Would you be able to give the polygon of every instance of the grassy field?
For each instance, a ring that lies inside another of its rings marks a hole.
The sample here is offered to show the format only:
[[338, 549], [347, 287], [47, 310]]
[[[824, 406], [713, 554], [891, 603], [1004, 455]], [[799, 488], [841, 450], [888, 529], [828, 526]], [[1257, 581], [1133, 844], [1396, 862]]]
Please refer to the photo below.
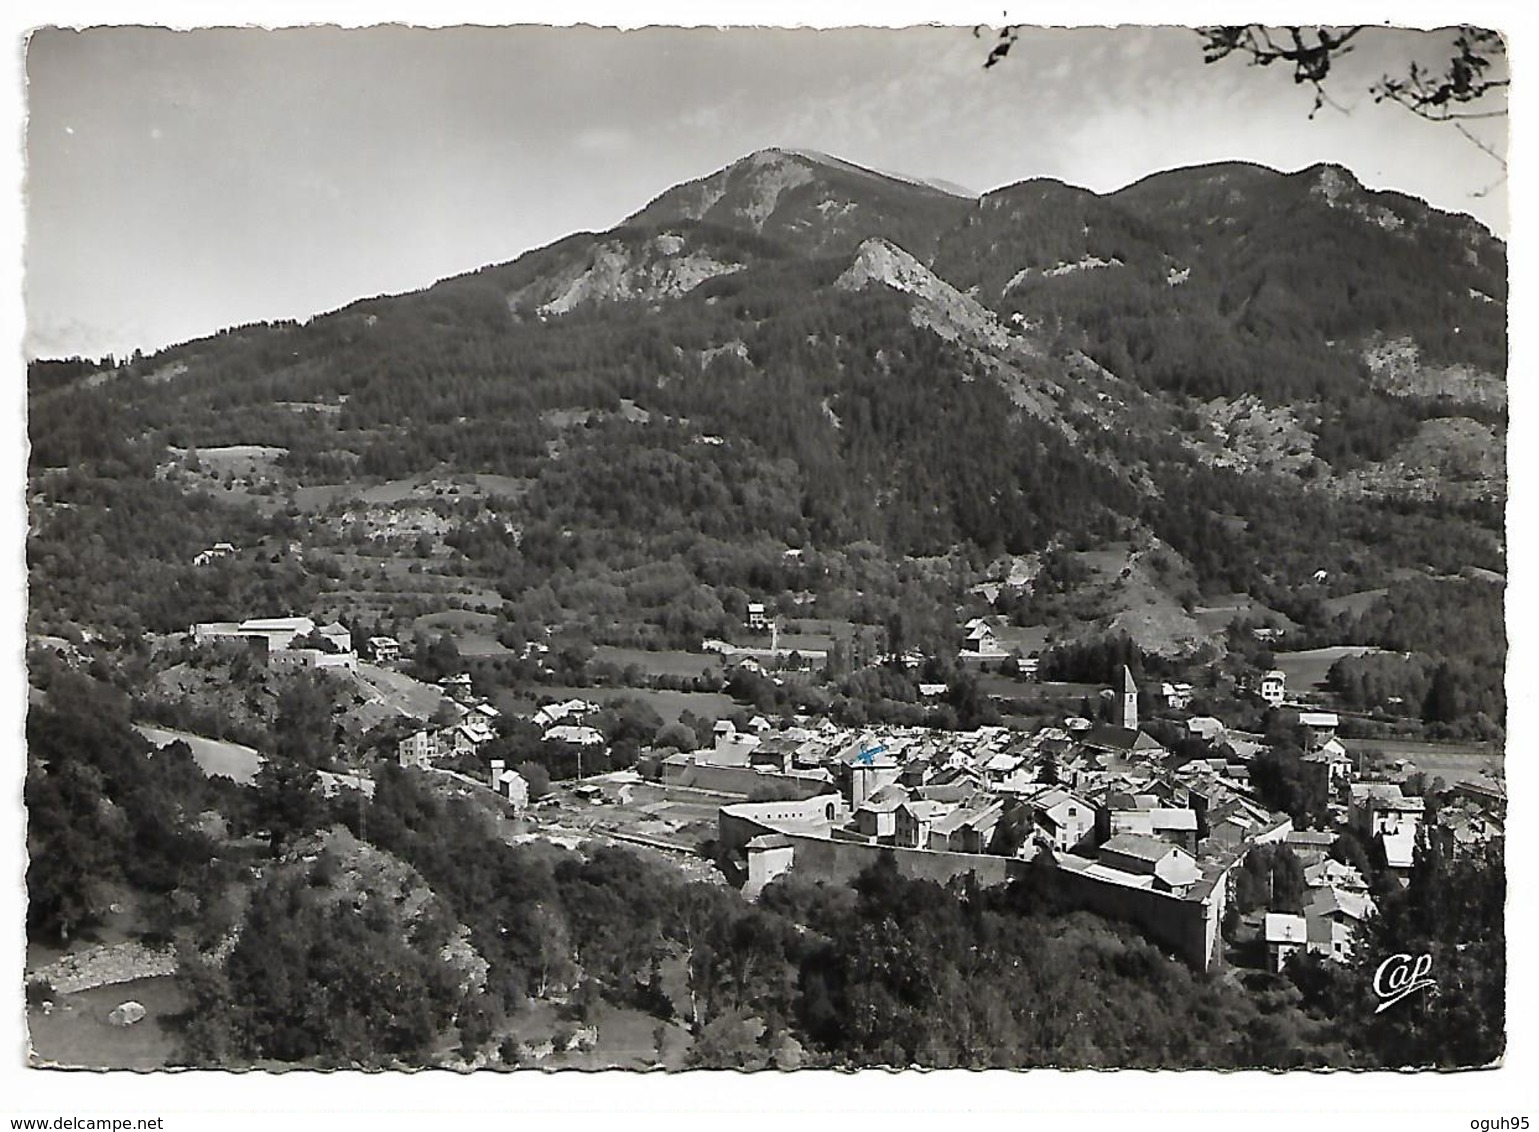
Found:
[[424, 481], [424, 477], [410, 477], [403, 479], [389, 481], [358, 490], [357, 497], [360, 502], [368, 504], [392, 504], [406, 501], [413, 498]]
[[1046, 647], [1051, 631], [1047, 625], [1023, 627], [1008, 626], [996, 634], [1001, 648], [1008, 652], [1018, 649], [1024, 656], [1040, 652]]
[[1192, 615], [1203, 631], [1212, 634], [1220, 633], [1235, 621], [1244, 618], [1255, 620], [1274, 620], [1285, 626], [1291, 625], [1290, 620], [1246, 594], [1235, 593], [1208, 596], [1201, 605], [1193, 606]]
[[[786, 650], [807, 649], [828, 652], [836, 639], [848, 639], [857, 631], [865, 628], [847, 620], [811, 618], [801, 620], [789, 619], [782, 622], [779, 638], [779, 647]], [[768, 636], [763, 639], [763, 647], [768, 647]], [[760, 643], [756, 637], [754, 644]]]
[[358, 484], [317, 485], [299, 488], [294, 493], [295, 504], [302, 510], [309, 512], [319, 511], [340, 500], [356, 500], [361, 503], [386, 505], [431, 499], [441, 494], [463, 498], [499, 497], [518, 498], [528, 491], [530, 481], [498, 474], [476, 474], [441, 477], [417, 476], [366, 486]]
[[1356, 592], [1324, 600], [1321, 605], [1333, 618], [1347, 611], [1354, 617], [1359, 616], [1375, 604], [1388, 593], [1387, 587]]
[[483, 611], [454, 609], [425, 614], [415, 619], [412, 626], [414, 632], [430, 631], [437, 633], [448, 632], [452, 634], [466, 633], [493, 634], [498, 624], [497, 615]]
[[1407, 759], [1430, 780], [1440, 777], [1450, 785], [1463, 781], [1485, 782], [1504, 773], [1504, 752], [1494, 746], [1478, 744], [1446, 744], [1397, 739], [1347, 739], [1344, 744], [1352, 755], [1364, 754], [1371, 759], [1386, 761]]
[[1343, 657], [1365, 655], [1384, 651], [1374, 646], [1332, 646], [1324, 648], [1294, 652], [1282, 652], [1274, 653], [1275, 666], [1286, 675], [1288, 691], [1299, 692], [1310, 690], [1322, 685], [1331, 666]]
[[[832, 650], [835, 638], [831, 634], [792, 632], [781, 632], [778, 638], [779, 648], [786, 651], [808, 651], [826, 653]], [[752, 647], [769, 648], [769, 637], [752, 638]]]
[[[590, 1054], [559, 1054], [559, 1063], [576, 1068], [597, 1068], [609, 1066], [624, 1068], [644, 1068], [657, 1063], [656, 1032], [660, 1023], [657, 1019], [636, 1010], [605, 1007], [600, 1009], [597, 1023], [599, 1035], [597, 1046]], [[692, 1040], [684, 1027], [676, 1023], [667, 1023], [663, 1063], [668, 1070], [684, 1068], [684, 1056]]]
[[463, 658], [483, 658], [516, 655], [513, 651], [492, 637], [476, 633], [467, 633], [456, 637], [456, 647]]
[[194, 735], [189, 733], [136, 724], [136, 730], [158, 748], [179, 739], [186, 742], [191, 749], [194, 760], [207, 776], [223, 775], [241, 784], [248, 784], [253, 780], [262, 761], [260, 754], [252, 748], [236, 743]]
[[416, 476], [375, 485], [359, 490], [356, 497], [364, 504], [392, 504], [414, 501], [424, 501], [440, 496], [452, 498], [479, 498], [490, 494], [515, 495], [527, 490], [526, 482], [504, 476], [484, 474], [478, 475]]
[[[27, 1018], [33, 1063], [80, 1067], [149, 1070], [167, 1066], [175, 1056], [177, 1041], [173, 1032], [162, 1024], [167, 1017], [186, 1009], [186, 999], [173, 975], [101, 987], [59, 997], [51, 1013], [29, 1008]], [[115, 1026], [106, 1021], [111, 1010], [129, 999], [141, 1003], [149, 1011], [142, 1021], [127, 1027]]]
[[[1087, 697], [1094, 701], [1103, 687], [1098, 685], [1057, 682], [1018, 682], [995, 676], [982, 676], [979, 682], [989, 694], [1011, 698], [1034, 704], [1058, 704], [1070, 711], [1078, 711], [1081, 700]], [[997, 684], [985, 683], [996, 680]]]
[[999, 696], [1011, 698], [1032, 698], [1039, 685], [1034, 681], [1019, 680], [1010, 677], [992, 673], [980, 673], [976, 678], [981, 691], [990, 696]]
[[721, 693], [685, 692], [646, 689], [540, 686], [536, 691], [537, 695], [554, 697], [559, 700], [570, 698], [582, 698], [594, 702], [604, 703], [619, 698], [633, 697], [649, 703], [666, 722], [676, 721], [687, 710], [707, 719], [718, 718], [740, 706], [729, 696]]
[[275, 461], [288, 452], [287, 448], [255, 445], [231, 445], [196, 449], [197, 461], [205, 471], [223, 476], [232, 473], [238, 476], [263, 475], [268, 476], [275, 475]]
[[[444, 608], [459, 602], [476, 608], [464, 613], [471, 618], [493, 618], [504, 602], [496, 591], [486, 588], [484, 580], [454, 576], [437, 572], [437, 561], [357, 555], [343, 552], [335, 555], [344, 572], [344, 580], [329, 584], [326, 589], [326, 599], [339, 605], [357, 605], [366, 608], [387, 609], [398, 601], [415, 599]], [[424, 617], [459, 616], [462, 610], [441, 609]]]
[[356, 490], [353, 485], [339, 484], [335, 485], [319, 485], [296, 488], [293, 494], [294, 503], [302, 512], [311, 513], [323, 511], [333, 503], [351, 497]]
[[434, 713], [443, 699], [443, 691], [435, 686], [418, 681], [402, 673], [365, 662], [360, 662], [356, 676], [360, 689], [365, 694], [376, 698], [381, 705], [392, 712], [426, 719]]
[[534, 481], [496, 474], [477, 474], [472, 477], [480, 494], [491, 497], [518, 498], [527, 493]]
[[1133, 548], [1128, 543], [1110, 543], [1097, 550], [1079, 552], [1073, 556], [1077, 563], [1096, 574], [1096, 580], [1102, 582], [1115, 578], [1127, 565]]
[[461, 656], [469, 658], [479, 658], [511, 655], [512, 651], [497, 640], [495, 634], [500, 621], [496, 614], [477, 610], [446, 610], [420, 616], [413, 621], [413, 633], [419, 636], [425, 633], [432, 635], [447, 633], [452, 637]]
[[612, 646], [598, 646], [595, 650], [595, 660], [616, 665], [622, 669], [633, 664], [647, 674], [678, 676], [698, 676], [710, 669], [720, 667], [720, 658], [714, 654], [693, 653], [677, 650], [651, 650]]

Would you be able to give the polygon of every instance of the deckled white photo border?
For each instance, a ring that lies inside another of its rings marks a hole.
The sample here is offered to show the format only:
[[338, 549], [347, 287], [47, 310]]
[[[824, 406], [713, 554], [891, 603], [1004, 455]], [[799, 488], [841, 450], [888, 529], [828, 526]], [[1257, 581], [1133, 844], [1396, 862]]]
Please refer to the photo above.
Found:
[[[1534, 546], [1535, 446], [1523, 442], [1539, 430], [1526, 378], [1534, 358], [1533, 336], [1525, 325], [1532, 257], [1528, 249], [1532, 99], [1522, 80], [1537, 23], [1525, 5], [1489, 0], [1462, 3], [1253, 3], [1242, 11], [1214, 1], [1157, 4], [1090, 0], [1021, 4], [892, 0], [878, 5], [801, 1], [708, 3], [656, 0], [631, 5], [573, 0], [501, 4], [460, 0], [370, 2], [242, 0], [213, 5], [175, 0], [26, 0], [8, 9], [4, 121], [13, 143], [2, 156], [13, 199], [7, 226], [12, 271], [0, 305], [14, 366], [0, 414], [0, 449], [6, 453], [0, 621], [6, 626], [0, 718], [8, 760], [12, 823], [1, 841], [7, 871], [5, 953], [14, 978], [2, 980], [5, 1052], [0, 1054], [0, 1121], [26, 1116], [164, 1114], [167, 1129], [417, 1128], [456, 1118], [470, 1127], [561, 1128], [652, 1126], [686, 1113], [726, 1129], [797, 1126], [813, 1120], [900, 1127], [956, 1117], [998, 1129], [1040, 1120], [1087, 1130], [1110, 1126], [1257, 1129], [1341, 1126], [1464, 1129], [1474, 1120], [1526, 1115], [1534, 1121], [1539, 1042], [1526, 1007], [1539, 1002], [1526, 945], [1533, 936], [1534, 809], [1536, 728], [1524, 689], [1539, 679]], [[167, 26], [412, 23], [427, 26], [518, 23], [808, 25], [1214, 23], [1240, 18], [1281, 23], [1389, 23], [1430, 27], [1464, 21], [1493, 26], [1512, 35], [1511, 168], [1512, 329], [1509, 557], [1509, 779], [1513, 833], [1509, 836], [1509, 1046], [1505, 1067], [1491, 1072], [1417, 1075], [1013, 1072], [730, 1074], [388, 1074], [111, 1074], [25, 1070], [22, 1018], [24, 821], [21, 799], [25, 682], [22, 670], [25, 411], [21, 277], [24, 106], [21, 35], [32, 26], [140, 23]]]

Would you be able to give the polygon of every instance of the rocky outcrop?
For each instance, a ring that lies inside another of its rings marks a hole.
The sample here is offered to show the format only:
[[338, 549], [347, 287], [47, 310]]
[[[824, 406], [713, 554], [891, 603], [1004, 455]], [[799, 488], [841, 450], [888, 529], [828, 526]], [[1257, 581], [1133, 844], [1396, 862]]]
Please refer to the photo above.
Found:
[[104, 945], [65, 955], [56, 961], [29, 973], [28, 980], [46, 980], [59, 994], [70, 994], [103, 986], [120, 984], [146, 978], [173, 975], [178, 968], [174, 950], [152, 948], [138, 941], [111, 945]]
[[1340, 479], [1344, 491], [1383, 497], [1455, 500], [1498, 499], [1506, 488], [1505, 440], [1490, 426], [1466, 417], [1432, 418], [1421, 423], [1415, 435], [1397, 447], [1387, 459], [1355, 469]]
[[853, 264], [836, 280], [836, 287], [849, 291], [859, 290], [872, 284], [881, 284], [912, 295], [918, 300], [913, 309], [913, 321], [950, 340], [959, 340], [1001, 353], [1009, 351], [1013, 344], [1010, 336], [991, 310], [938, 277], [909, 253], [884, 239], [874, 238], [862, 243]]
[[687, 251], [685, 240], [674, 233], [659, 233], [638, 249], [611, 240], [596, 244], [589, 259], [556, 277], [549, 285], [549, 298], [537, 307], [537, 313], [548, 316], [564, 314], [582, 306], [598, 302], [629, 300], [653, 301], [680, 297], [710, 278], [739, 271], [743, 264], [721, 262], [702, 251]]
[[1425, 361], [1416, 342], [1407, 336], [1372, 340], [1363, 347], [1361, 357], [1368, 369], [1374, 387], [1392, 395], [1430, 399], [1446, 399], [1460, 403], [1493, 407], [1505, 405], [1507, 397], [1505, 379], [1465, 364], [1439, 365]]

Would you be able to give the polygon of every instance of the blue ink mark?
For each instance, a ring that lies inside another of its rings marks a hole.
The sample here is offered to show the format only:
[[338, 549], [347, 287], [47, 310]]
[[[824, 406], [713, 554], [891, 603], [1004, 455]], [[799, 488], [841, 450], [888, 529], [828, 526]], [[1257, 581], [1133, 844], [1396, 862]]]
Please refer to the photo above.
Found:
[[886, 749], [885, 745], [878, 745], [864, 749], [856, 756], [856, 761], [864, 765], [874, 765], [874, 761], [877, 755], [884, 753]]

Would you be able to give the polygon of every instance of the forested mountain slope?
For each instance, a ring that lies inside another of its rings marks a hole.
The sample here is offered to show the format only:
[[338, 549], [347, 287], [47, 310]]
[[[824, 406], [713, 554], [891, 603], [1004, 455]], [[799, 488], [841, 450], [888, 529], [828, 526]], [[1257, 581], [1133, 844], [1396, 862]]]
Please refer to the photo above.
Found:
[[[523, 561], [506, 586], [619, 540], [645, 559], [666, 530], [794, 548], [872, 543], [894, 556], [939, 554], [959, 546], [985, 558], [1150, 531], [1193, 563], [1200, 586], [1275, 593], [1310, 562], [1358, 571], [1366, 584], [1400, 567], [1500, 566], [1505, 356], [1505, 246], [1473, 222], [1397, 194], [1370, 192], [1334, 166], [1286, 174], [1238, 163], [1170, 171], [1105, 196], [1047, 181], [1027, 181], [972, 200], [819, 156], [769, 149], [660, 196], [612, 232], [581, 235], [414, 293], [362, 301], [305, 322], [240, 327], [99, 373], [36, 364], [31, 382], [32, 471], [70, 466], [37, 495], [56, 502], [103, 497], [93, 477], [154, 479], [172, 453], [224, 444], [279, 448], [280, 490], [442, 471], [504, 474], [527, 485], [505, 519], [501, 559]], [[56, 508], [40, 519], [43, 547], [62, 530]]]

